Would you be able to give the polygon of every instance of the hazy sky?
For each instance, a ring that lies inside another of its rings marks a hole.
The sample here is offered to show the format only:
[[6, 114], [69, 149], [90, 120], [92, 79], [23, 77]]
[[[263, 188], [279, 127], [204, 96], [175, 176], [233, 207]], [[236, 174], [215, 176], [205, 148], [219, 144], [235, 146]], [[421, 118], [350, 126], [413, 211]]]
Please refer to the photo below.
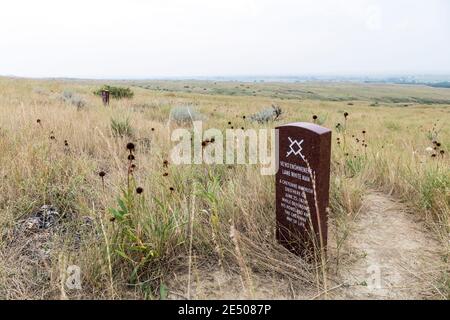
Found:
[[0, 4], [0, 74], [39, 77], [87, 77], [92, 78], [186, 76], [250, 75], [354, 74], [417, 73], [450, 73], [450, 1], [444, 0], [141, 0], [2, 0]]

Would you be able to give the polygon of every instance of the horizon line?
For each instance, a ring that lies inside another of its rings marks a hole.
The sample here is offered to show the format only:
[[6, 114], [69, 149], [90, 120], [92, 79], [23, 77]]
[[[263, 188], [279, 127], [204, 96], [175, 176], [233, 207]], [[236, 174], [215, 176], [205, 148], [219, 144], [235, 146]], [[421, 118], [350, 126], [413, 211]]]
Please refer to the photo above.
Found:
[[254, 81], [269, 79], [286, 79], [310, 81], [324, 81], [336, 79], [337, 80], [361, 80], [365, 79], [370, 80], [388, 78], [428, 77], [438, 77], [447, 78], [450, 82], [450, 73], [426, 72], [407, 72], [389, 73], [316, 73], [294, 74], [254, 74], [216, 75], [162, 76], [135, 77], [121, 76], [108, 77], [96, 76], [92, 77], [74, 76], [25, 76], [6, 74], [0, 74], [0, 78], [14, 78], [36, 80], [59, 80], [100, 81], [140, 81], [189, 80], [198, 80], [211, 81], [215, 80], [232, 81], [237, 81], [245, 79], [250, 79]]

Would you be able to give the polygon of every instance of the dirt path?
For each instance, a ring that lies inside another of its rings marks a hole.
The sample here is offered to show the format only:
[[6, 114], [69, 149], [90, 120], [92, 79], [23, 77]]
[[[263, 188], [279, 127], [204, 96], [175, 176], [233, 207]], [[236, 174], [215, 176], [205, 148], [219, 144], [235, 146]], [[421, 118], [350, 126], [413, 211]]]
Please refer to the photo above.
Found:
[[[229, 274], [213, 269], [193, 272], [191, 281], [192, 285], [191, 298], [198, 299], [350, 299], [429, 299], [443, 298], [436, 285], [445, 267], [441, 257], [441, 244], [431, 236], [417, 216], [408, 212], [407, 208], [389, 195], [373, 192], [364, 199], [364, 204], [358, 216], [353, 220], [348, 238], [340, 256], [340, 263], [337, 274], [329, 273], [329, 295], [320, 294], [314, 289], [298, 284], [294, 289], [290, 280], [279, 278], [275, 280], [256, 274], [252, 275], [253, 290], [244, 290], [243, 279], [236, 274]], [[186, 298], [187, 274], [181, 274], [171, 285], [175, 289], [169, 297], [173, 299]], [[335, 257], [335, 250], [330, 250], [331, 258]]]
[[443, 267], [439, 252], [440, 246], [438, 242], [429, 236], [422, 222], [406, 210], [405, 206], [397, 202], [390, 196], [379, 193], [372, 193], [365, 198], [363, 208], [356, 218], [348, 239], [344, 254], [346, 262], [340, 269], [339, 281], [346, 284], [337, 293], [340, 298], [353, 299], [423, 299], [440, 297], [439, 289], [433, 286]]

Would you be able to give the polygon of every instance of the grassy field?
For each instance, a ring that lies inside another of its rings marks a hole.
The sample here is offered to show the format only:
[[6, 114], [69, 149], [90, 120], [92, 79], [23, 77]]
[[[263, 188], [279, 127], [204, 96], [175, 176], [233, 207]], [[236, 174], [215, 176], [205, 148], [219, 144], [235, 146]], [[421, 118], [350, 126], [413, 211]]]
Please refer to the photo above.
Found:
[[[0, 298], [104, 298], [109, 299], [128, 298], [151, 299], [185, 297], [200, 298], [197, 280], [215, 273], [231, 275], [236, 278], [238, 295], [249, 297], [322, 297], [333, 285], [335, 275], [347, 264], [341, 251], [353, 229], [349, 227], [363, 206], [364, 196], [374, 191], [390, 195], [402, 202], [416, 218], [425, 222], [424, 231], [440, 242], [442, 268], [433, 285], [434, 298], [450, 298], [449, 248], [450, 219], [450, 89], [418, 86], [335, 83], [258, 83], [183, 81], [104, 81], [35, 80], [0, 78]], [[169, 156], [173, 144], [170, 140], [171, 129], [183, 125], [169, 120], [172, 108], [187, 105], [202, 115], [204, 128], [239, 128], [272, 128], [280, 124], [296, 121], [310, 121], [315, 114], [320, 124], [333, 130], [331, 186], [330, 239], [328, 259], [324, 265], [305, 262], [278, 245], [274, 237], [275, 223], [274, 176], [261, 176], [258, 165], [172, 165]], [[134, 93], [133, 99], [112, 100], [107, 108], [93, 92], [106, 83], [130, 87]], [[54, 206], [60, 215], [51, 227], [36, 231], [29, 227], [30, 219], [44, 205]], [[273, 105], [279, 106], [284, 112], [278, 120], [260, 123], [250, 121], [250, 116]], [[67, 289], [67, 268], [74, 265], [80, 267], [82, 288], [74, 290]], [[126, 146], [130, 141], [136, 145], [133, 162], [129, 160]], [[139, 186], [144, 190], [139, 194], [134, 191]], [[324, 278], [318, 269], [327, 271]]]

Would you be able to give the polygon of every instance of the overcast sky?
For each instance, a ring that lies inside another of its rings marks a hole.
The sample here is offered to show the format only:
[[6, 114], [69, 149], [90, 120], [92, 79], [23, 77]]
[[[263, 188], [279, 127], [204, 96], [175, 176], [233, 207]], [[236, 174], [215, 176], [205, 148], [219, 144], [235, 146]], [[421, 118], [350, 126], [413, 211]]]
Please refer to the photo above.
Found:
[[40, 77], [137, 78], [187, 76], [349, 74], [450, 73], [450, 1], [444, 0], [140, 0], [2, 0], [0, 4], [0, 75], [10, 75]]

